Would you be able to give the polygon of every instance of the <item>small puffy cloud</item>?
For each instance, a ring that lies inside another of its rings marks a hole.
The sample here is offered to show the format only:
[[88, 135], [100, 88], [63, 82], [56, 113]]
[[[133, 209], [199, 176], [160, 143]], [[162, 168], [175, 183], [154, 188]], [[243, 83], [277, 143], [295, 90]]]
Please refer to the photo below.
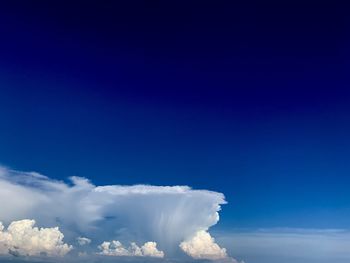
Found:
[[10, 224], [6, 230], [4, 226], [0, 221], [0, 255], [30, 256], [40, 256], [44, 255], [49, 256], [65, 256], [73, 247], [63, 242], [64, 235], [59, 231], [58, 227], [52, 228], [42, 228], [34, 227], [35, 220], [25, 220], [15, 221]]
[[118, 241], [114, 241], [110, 242], [104, 241], [98, 248], [102, 251], [98, 254], [112, 256], [129, 256], [129, 254], [131, 254], [122, 244], [122, 243]]
[[164, 256], [164, 252], [157, 249], [157, 243], [155, 242], [146, 242], [143, 246], [139, 247], [136, 243], [132, 242], [130, 245], [130, 247], [126, 248], [121, 242], [117, 241], [108, 242], [104, 241], [98, 248], [102, 251], [98, 254], [102, 255], [111, 256], [127, 256], [148, 257], [152, 257], [163, 258]]
[[87, 245], [91, 243], [91, 239], [84, 237], [78, 237], [77, 240], [78, 244], [81, 246]]
[[188, 255], [195, 259], [205, 259], [214, 260], [223, 259], [227, 258], [226, 248], [221, 248], [215, 241], [215, 240], [207, 231], [201, 230], [196, 233], [191, 239], [184, 241], [180, 244], [180, 248]]

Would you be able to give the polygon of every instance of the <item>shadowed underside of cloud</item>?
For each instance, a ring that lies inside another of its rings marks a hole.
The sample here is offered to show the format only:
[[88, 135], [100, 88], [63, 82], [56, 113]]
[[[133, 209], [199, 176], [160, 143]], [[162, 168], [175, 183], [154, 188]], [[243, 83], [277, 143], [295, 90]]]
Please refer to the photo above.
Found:
[[[0, 221], [9, 224], [13, 221], [29, 218], [34, 219], [41, 226], [47, 227], [57, 234], [58, 229], [52, 227], [59, 226], [68, 243], [77, 242], [85, 247], [103, 243], [101, 254], [119, 256], [119, 249], [129, 256], [140, 256], [163, 257], [164, 253], [173, 256], [178, 253], [180, 244], [183, 251], [193, 258], [212, 259], [226, 258], [226, 251], [218, 246], [207, 231], [210, 227], [218, 222], [220, 206], [226, 203], [223, 194], [216, 192], [204, 190], [194, 190], [187, 186], [155, 186], [145, 185], [123, 186], [118, 185], [102, 186], [94, 186], [87, 178], [71, 177], [69, 183], [54, 180], [34, 172], [20, 172], [0, 167], [0, 200], [8, 200], [1, 205], [0, 216]], [[63, 254], [72, 249], [67, 245], [60, 243], [62, 239], [56, 238], [57, 244], [67, 246], [61, 251], [56, 251], [57, 254]], [[102, 243], [106, 240], [119, 240], [124, 243], [132, 243], [130, 247], [126, 248], [118, 241]], [[136, 244], [145, 244], [139, 248]], [[26, 251], [26, 255], [32, 253]]]

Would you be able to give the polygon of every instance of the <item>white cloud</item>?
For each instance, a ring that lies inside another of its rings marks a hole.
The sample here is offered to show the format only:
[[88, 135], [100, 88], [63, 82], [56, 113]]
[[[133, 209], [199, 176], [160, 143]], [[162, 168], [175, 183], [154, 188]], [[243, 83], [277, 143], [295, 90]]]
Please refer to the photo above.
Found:
[[163, 258], [164, 256], [164, 252], [157, 249], [157, 243], [155, 242], [146, 242], [141, 248], [142, 254], [145, 256], [156, 257]]
[[37, 256], [43, 255], [52, 256], [65, 256], [73, 247], [63, 243], [64, 236], [57, 227], [53, 228], [40, 228], [34, 227], [36, 221], [32, 220], [13, 221], [6, 230], [0, 221], [0, 255], [6, 255]]
[[215, 241], [215, 240], [207, 231], [201, 230], [196, 233], [191, 239], [184, 241], [180, 244], [180, 248], [188, 255], [195, 259], [207, 259], [214, 260], [227, 258], [226, 248], [221, 248]]
[[101, 251], [100, 253], [101, 255], [116, 256], [129, 256], [130, 253], [127, 248], [124, 247], [121, 242], [117, 241], [115, 241], [109, 242], [105, 241], [98, 247]]
[[[200, 229], [207, 229], [218, 222], [220, 206], [226, 203], [223, 194], [216, 192], [204, 190], [194, 190], [187, 186], [156, 186], [144, 185], [122, 186], [118, 185], [96, 186], [85, 178], [77, 177], [72, 177], [68, 183], [51, 179], [37, 173], [15, 171], [0, 166], [0, 200], [7, 200], [1, 204], [0, 215], [0, 220], [8, 224], [12, 221], [27, 218], [33, 218], [41, 225], [49, 226], [58, 225], [68, 241], [73, 242], [80, 236], [88, 236], [96, 242], [102, 242], [106, 240], [122, 240], [129, 241], [133, 240], [139, 243], [149, 240], [153, 240], [169, 255], [173, 256], [177, 253], [179, 244], [195, 235]], [[143, 254], [151, 250], [151, 246], [144, 249]]]
[[87, 245], [91, 243], [91, 239], [84, 237], [78, 237], [77, 240], [78, 244], [81, 246]]
[[124, 247], [121, 242], [117, 241], [108, 242], [104, 241], [98, 248], [102, 251], [98, 254], [109, 256], [129, 256], [148, 257], [152, 257], [163, 258], [164, 256], [164, 252], [157, 249], [157, 243], [155, 242], [147, 242], [142, 246], [141, 247], [137, 246], [134, 242], [131, 243], [129, 248]]

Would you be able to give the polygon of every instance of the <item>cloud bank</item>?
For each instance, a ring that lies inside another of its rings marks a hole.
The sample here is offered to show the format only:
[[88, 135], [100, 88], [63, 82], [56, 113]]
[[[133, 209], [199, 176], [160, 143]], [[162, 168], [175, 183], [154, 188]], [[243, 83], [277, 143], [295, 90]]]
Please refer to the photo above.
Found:
[[239, 258], [244, 258], [247, 263], [270, 263], [274, 262], [293, 263], [345, 263], [350, 262], [350, 230], [346, 229], [306, 229], [284, 228], [270, 228], [272, 229], [241, 230], [217, 232], [217, 240]]
[[42, 255], [51, 256], [65, 256], [73, 247], [62, 242], [64, 237], [57, 227], [53, 228], [42, 228], [34, 227], [36, 221], [32, 220], [23, 220], [19, 221], [15, 221], [10, 224], [6, 230], [0, 221], [0, 255], [29, 256], [38, 256]]
[[[118, 185], [96, 186], [87, 179], [79, 177], [71, 177], [68, 182], [54, 180], [34, 172], [22, 172], [0, 167], [0, 200], [7, 200], [0, 208], [0, 221], [9, 224], [13, 221], [29, 218], [35, 220], [40, 225], [56, 231], [56, 245], [65, 246], [55, 252], [58, 256], [70, 250], [62, 242], [61, 236], [54, 227], [58, 226], [70, 244], [76, 242], [81, 245], [96, 246], [102, 243], [100, 253], [105, 255], [114, 254], [119, 255], [119, 249], [129, 255], [160, 257], [166, 255], [173, 256], [180, 252], [179, 243], [182, 250], [194, 258], [211, 259], [226, 257], [226, 251], [218, 246], [208, 233], [208, 229], [219, 221], [219, 212], [222, 204], [226, 203], [223, 194], [216, 192], [204, 190], [194, 190], [187, 186], [160, 186], [142, 185], [124, 186]], [[132, 242], [131, 247], [125, 248], [120, 242], [127, 244]], [[108, 243], [104, 240], [119, 240]], [[87, 240], [84, 236], [91, 238], [91, 243]], [[145, 244], [139, 248], [136, 244]]]

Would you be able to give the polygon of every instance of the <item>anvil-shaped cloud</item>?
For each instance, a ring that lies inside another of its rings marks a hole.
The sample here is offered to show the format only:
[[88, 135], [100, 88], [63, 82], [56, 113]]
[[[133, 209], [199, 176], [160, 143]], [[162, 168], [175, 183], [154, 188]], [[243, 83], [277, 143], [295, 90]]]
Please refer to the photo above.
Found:
[[[5, 225], [17, 220], [28, 219], [34, 219], [38, 225], [45, 227], [59, 227], [70, 245], [78, 238], [82, 236], [87, 237], [92, 240], [91, 245], [98, 246], [107, 240], [117, 240], [126, 243], [136, 242], [138, 244], [152, 245], [152, 249], [161, 256], [164, 250], [166, 255], [175, 255], [181, 249], [189, 255], [198, 258], [205, 258], [206, 244], [211, 247], [209, 259], [226, 258], [226, 252], [217, 245], [207, 232], [210, 227], [218, 222], [220, 206], [226, 203], [223, 194], [216, 192], [204, 190], [194, 190], [187, 186], [155, 186], [145, 185], [123, 186], [118, 185], [102, 186], [95, 186], [88, 179], [79, 177], [71, 177], [68, 183], [51, 179], [45, 176], [32, 172], [20, 172], [0, 167], [0, 200], [6, 200], [6, 202], [1, 202], [0, 219]], [[145, 251], [149, 251], [150, 247], [145, 247]], [[205, 238], [200, 240], [200, 236]]]

